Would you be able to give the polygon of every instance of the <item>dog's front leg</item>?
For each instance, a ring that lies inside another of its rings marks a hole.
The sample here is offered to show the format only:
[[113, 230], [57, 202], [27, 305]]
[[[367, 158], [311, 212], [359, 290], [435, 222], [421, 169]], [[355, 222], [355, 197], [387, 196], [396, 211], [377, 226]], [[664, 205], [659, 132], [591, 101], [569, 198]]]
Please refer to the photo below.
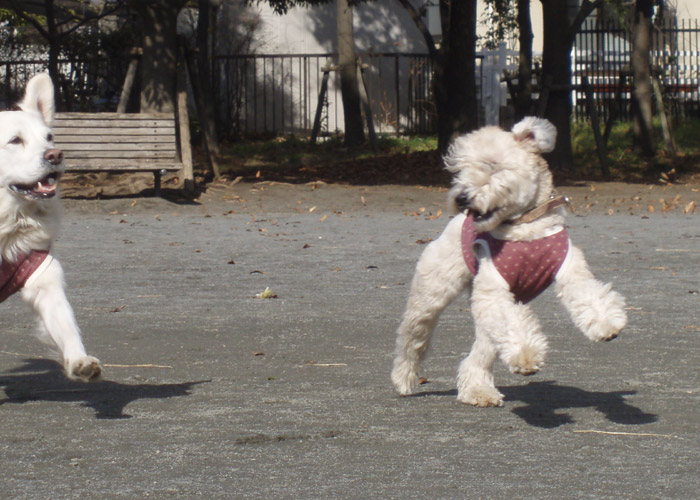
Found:
[[62, 269], [57, 260], [52, 259], [45, 268], [41, 268], [30, 277], [21, 293], [23, 300], [28, 303], [39, 317], [44, 331], [49, 340], [53, 342], [60, 352], [66, 375], [71, 379], [87, 381], [93, 381], [100, 378], [102, 368], [98, 359], [87, 355], [82, 342], [79, 328], [75, 319], [73, 311], [65, 295]]
[[594, 341], [609, 341], [615, 338], [627, 323], [624, 298], [619, 294], [611, 289], [611, 284], [604, 284], [596, 279], [590, 271], [586, 262], [582, 250], [570, 244], [570, 253], [556, 277], [555, 283], [558, 294], [562, 302], [569, 312], [577, 327], [590, 339]]
[[462, 255], [460, 240], [461, 225], [464, 220], [463, 216], [457, 216], [449, 223], [440, 237], [426, 248], [419, 260], [412, 282], [407, 306], [397, 333], [395, 356], [391, 376], [394, 387], [402, 395], [410, 394], [418, 384], [420, 365], [428, 350], [432, 333], [437, 323], [440, 314], [470, 283], [471, 275]]
[[503, 395], [495, 388], [492, 370], [493, 364], [497, 356], [497, 350], [486, 332], [481, 329], [477, 325], [475, 341], [469, 354], [460, 364], [457, 379], [458, 401], [480, 407], [503, 406]]
[[527, 306], [516, 302], [507, 285], [487, 258], [481, 258], [479, 266], [479, 271], [474, 280], [471, 302], [475, 325], [475, 341], [469, 356], [461, 363], [458, 374], [458, 400], [478, 406], [502, 406], [502, 396], [496, 389], [493, 382], [492, 365], [498, 354], [512, 372], [528, 375], [538, 372], [543, 365], [547, 347], [547, 341], [540, 331], [538, 322]]

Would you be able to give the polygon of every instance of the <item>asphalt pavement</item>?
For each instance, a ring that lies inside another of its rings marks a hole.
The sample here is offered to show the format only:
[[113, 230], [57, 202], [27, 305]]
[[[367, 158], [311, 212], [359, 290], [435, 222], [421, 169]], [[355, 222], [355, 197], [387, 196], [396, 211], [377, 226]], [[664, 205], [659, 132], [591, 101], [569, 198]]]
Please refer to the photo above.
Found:
[[[213, 203], [179, 204], [160, 199], [67, 200], [62, 235], [53, 247], [66, 272], [67, 289], [89, 352], [104, 362], [105, 380], [94, 384], [67, 383], [46, 347], [33, 336], [33, 317], [16, 296], [2, 304], [0, 330], [0, 490], [4, 499], [132, 499], [155, 498], [264, 499], [686, 499], [700, 496], [700, 216], [674, 212], [593, 214], [568, 218], [572, 240], [585, 251], [592, 271], [627, 297], [629, 325], [613, 343], [595, 344], [578, 332], [550, 289], [533, 303], [551, 347], [544, 371], [529, 378], [513, 375], [498, 363], [495, 383], [506, 396], [504, 408], [478, 409], [456, 402], [455, 370], [474, 339], [467, 298], [462, 297], [443, 313], [424, 372], [428, 380], [414, 397], [397, 397], [389, 380], [395, 335], [415, 264], [427, 241], [436, 237], [447, 221], [440, 205], [444, 193], [426, 190], [400, 191], [353, 191], [329, 196], [317, 205], [308, 189], [284, 207], [241, 206], [241, 196], [250, 196], [249, 186], [237, 186], [238, 193]], [[373, 197], [383, 196], [383, 203], [373, 207]]]

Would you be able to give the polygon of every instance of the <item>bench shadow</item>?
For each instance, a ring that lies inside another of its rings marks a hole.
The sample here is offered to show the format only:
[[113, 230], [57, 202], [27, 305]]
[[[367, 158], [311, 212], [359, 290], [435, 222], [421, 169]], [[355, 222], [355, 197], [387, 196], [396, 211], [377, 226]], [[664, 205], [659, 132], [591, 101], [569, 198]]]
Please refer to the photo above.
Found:
[[[626, 402], [625, 397], [633, 395], [638, 391], [621, 391], [605, 392], [587, 391], [579, 388], [559, 385], [554, 381], [544, 381], [542, 382], [531, 382], [526, 385], [499, 387], [499, 391], [504, 394], [506, 402], [521, 402], [525, 404], [514, 408], [510, 411], [532, 426], [543, 428], [554, 428], [575, 422], [572, 416], [564, 410], [576, 408], [593, 408], [602, 413], [608, 421], [624, 425], [640, 425], [652, 423], [658, 420], [658, 415], [648, 413]], [[416, 393], [414, 397], [429, 396], [457, 396], [457, 390], [431, 391]]]
[[175, 188], [163, 187], [159, 196], [155, 195], [154, 188], [146, 188], [138, 192], [132, 193], [117, 193], [111, 194], [95, 193], [91, 193], [87, 190], [81, 193], [80, 188], [75, 188], [66, 193], [61, 193], [61, 199], [80, 200], [122, 200], [152, 198], [161, 198], [176, 205], [189, 206], [199, 206], [202, 204], [196, 200], [197, 196], [203, 192], [203, 189], [199, 189], [194, 193], [191, 194], [180, 188]]
[[47, 359], [25, 359], [22, 366], [8, 371], [0, 376], [0, 386], [7, 397], [0, 399], [0, 404], [19, 404], [31, 401], [66, 402], [79, 402], [95, 411], [95, 417], [99, 419], [119, 419], [132, 418], [124, 410], [129, 403], [141, 399], [163, 399], [190, 395], [194, 386], [212, 381], [206, 380], [173, 384], [126, 384], [110, 381], [102, 381], [91, 383], [74, 382], [67, 379], [57, 362]]

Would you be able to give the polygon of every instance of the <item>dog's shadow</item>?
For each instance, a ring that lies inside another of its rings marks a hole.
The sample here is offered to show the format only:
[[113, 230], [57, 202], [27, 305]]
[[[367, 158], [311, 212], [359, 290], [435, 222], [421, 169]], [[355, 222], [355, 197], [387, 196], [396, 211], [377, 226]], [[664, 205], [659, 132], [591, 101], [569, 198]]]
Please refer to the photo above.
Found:
[[[515, 407], [511, 411], [530, 425], [542, 428], [553, 428], [576, 422], [571, 415], [560, 410], [576, 408], [594, 408], [604, 414], [605, 418], [612, 422], [625, 425], [639, 425], [652, 423], [658, 420], [658, 416], [644, 411], [626, 402], [624, 397], [636, 394], [636, 391], [592, 392], [578, 388], [558, 385], [555, 381], [546, 381], [542, 382], [531, 382], [526, 385], [499, 387], [499, 391], [504, 394], [506, 403], [520, 401], [525, 405]], [[416, 394], [416, 396], [437, 395], [456, 395], [456, 390], [440, 392], [427, 392]]]
[[81, 402], [84, 406], [94, 409], [96, 418], [101, 419], [118, 419], [131, 418], [124, 411], [127, 404], [140, 399], [162, 399], [189, 395], [194, 386], [211, 381], [207, 380], [174, 384], [124, 384], [111, 381], [102, 381], [91, 383], [74, 382], [66, 379], [58, 363], [48, 359], [25, 359], [22, 366], [8, 371], [0, 377], [0, 388], [4, 389], [6, 397], [0, 399], [0, 405], [13, 403], [20, 404], [28, 401]]

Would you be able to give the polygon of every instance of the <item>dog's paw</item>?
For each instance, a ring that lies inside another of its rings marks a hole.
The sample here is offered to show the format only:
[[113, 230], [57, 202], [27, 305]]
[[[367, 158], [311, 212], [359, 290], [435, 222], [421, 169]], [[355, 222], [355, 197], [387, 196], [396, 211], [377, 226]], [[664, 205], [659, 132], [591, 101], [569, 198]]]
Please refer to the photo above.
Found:
[[577, 325], [590, 340], [598, 342], [605, 341], [610, 341], [616, 338], [627, 323], [627, 316], [625, 310], [625, 301], [623, 297], [616, 292], [611, 290], [611, 285], [609, 284], [603, 286], [595, 297], [589, 300], [587, 305], [575, 311], [575, 316]]
[[611, 311], [606, 315], [597, 319], [597, 321], [591, 322], [588, 328], [585, 332], [586, 336], [590, 339], [597, 342], [607, 342], [617, 338], [621, 330], [626, 326], [627, 320], [626, 315], [623, 309], [620, 309], [615, 311]]
[[99, 380], [102, 374], [102, 367], [99, 360], [91, 356], [86, 356], [82, 358], [68, 363], [67, 364], [66, 372], [69, 379], [87, 382], [91, 382]]
[[485, 386], [471, 386], [471, 387], [458, 391], [457, 398], [460, 402], [478, 407], [503, 407], [503, 395], [495, 387]]
[[502, 359], [512, 373], [520, 374], [526, 376], [532, 375], [538, 373], [545, 363], [545, 357], [547, 346], [546, 341], [542, 341], [522, 346], [514, 346], [510, 349], [505, 349], [502, 355]]
[[391, 378], [393, 385], [399, 394], [404, 395], [408, 395], [412, 393], [415, 388], [419, 385], [419, 379], [418, 374], [414, 367], [409, 363], [405, 361], [401, 361], [397, 359], [394, 364], [394, 367], [391, 374]]

